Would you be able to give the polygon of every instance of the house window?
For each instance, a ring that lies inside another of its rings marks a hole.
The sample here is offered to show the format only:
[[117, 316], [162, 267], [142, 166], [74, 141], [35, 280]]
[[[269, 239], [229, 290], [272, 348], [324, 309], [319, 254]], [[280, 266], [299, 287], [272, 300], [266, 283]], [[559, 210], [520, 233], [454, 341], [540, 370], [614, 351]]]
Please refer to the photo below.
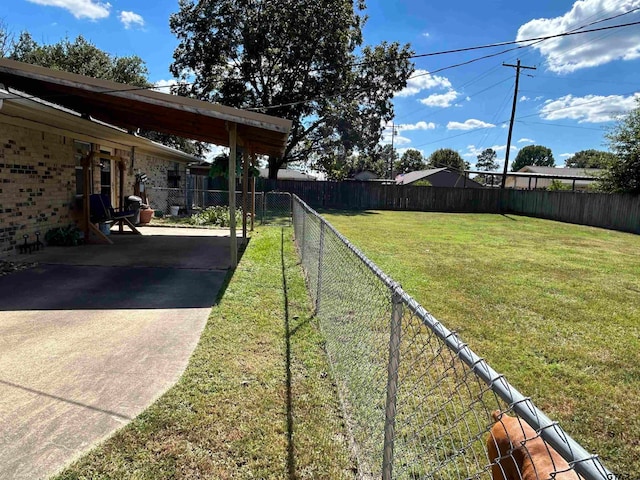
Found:
[[178, 164], [174, 162], [174, 167], [172, 170], [168, 170], [167, 173], [167, 180], [168, 188], [179, 188], [180, 184], [180, 177], [179, 173]]
[[[112, 162], [111, 158], [107, 157], [100, 157], [100, 193], [107, 196], [110, 200], [114, 200], [111, 198], [112, 190]], [[99, 154], [111, 155], [111, 150], [101, 149]]]
[[[82, 160], [84, 158], [91, 152], [92, 146], [90, 143], [74, 140], [74, 151], [75, 167], [76, 189], [76, 195], [84, 195], [84, 182]], [[89, 186], [90, 191], [87, 193], [91, 193], [91, 183]]]

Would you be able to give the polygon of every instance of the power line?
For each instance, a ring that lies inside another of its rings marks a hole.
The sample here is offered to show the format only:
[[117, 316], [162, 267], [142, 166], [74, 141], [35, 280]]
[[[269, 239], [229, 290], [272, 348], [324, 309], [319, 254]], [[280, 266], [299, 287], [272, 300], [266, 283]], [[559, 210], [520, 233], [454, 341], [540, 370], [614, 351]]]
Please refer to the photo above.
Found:
[[[623, 24], [615, 25], [586, 30], [580, 30], [572, 31], [551, 35], [520, 40], [501, 42], [471, 47], [434, 52], [423, 54], [408, 56], [409, 59], [422, 58], [433, 56], [490, 48], [528, 42], [537, 43], [550, 39], [595, 32], [627, 27], [629, 26], [640, 25], [640, 21]], [[520, 45], [517, 47], [486, 55], [437, 69], [411, 78], [416, 78], [419, 76], [432, 75], [450, 69], [466, 65], [485, 59], [495, 57], [514, 50], [531, 47], [533, 45]], [[288, 106], [292, 106], [303, 103], [318, 100], [326, 97], [317, 97], [310, 99], [276, 105], [259, 107], [249, 107], [248, 110], [266, 110]], [[633, 10], [610, 18], [600, 20], [593, 23], [599, 23], [623, 15], [629, 14], [638, 9]], [[388, 62], [388, 60], [379, 60], [374, 63], [381, 63]], [[352, 64], [355, 66], [367, 64], [366, 62]], [[580, 29], [584, 27], [577, 27]]]
[[529, 124], [541, 125], [549, 127], [569, 128], [587, 130], [598, 131], [602, 131], [604, 128], [599, 128], [585, 127], [570, 125], [565, 125], [553, 123], [535, 122], [530, 121], [526, 122], [520, 120], [516, 120], [516, 122], [525, 125], [531, 125]]
[[[406, 56], [406, 59], [424, 58], [478, 50], [531, 42], [538, 42], [551, 39], [622, 28], [631, 26], [640, 25], [640, 21], [614, 25], [585, 30], [572, 31], [532, 38], [487, 44]], [[141, 91], [162, 88], [193, 85], [198, 82], [182, 82], [170, 85], [108, 89], [93, 92], [97, 94], [106, 94], [122, 92]], [[467, 61], [441, 68], [428, 73], [432, 74], [465, 65], [473, 62], [503, 54], [509, 51], [521, 48], [526, 48], [532, 45], [521, 45], [513, 49], [488, 55]], [[311, 102], [328, 97], [324, 96], [275, 105], [256, 107], [247, 107], [246, 110], [267, 110]], [[32, 96], [5, 97], [5, 100], [28, 98], [52, 98], [70, 96], [70, 94], [53, 94], [40, 97]], [[389, 63], [396, 60], [385, 59], [366, 62], [356, 62], [351, 65], [356, 66], [377, 63]], [[640, 7], [611, 18], [604, 19], [593, 23], [599, 23], [628, 14], [640, 9]], [[310, 71], [316, 72], [326, 70], [326, 68], [319, 68]], [[335, 97], [352, 92], [342, 92], [335, 95]], [[363, 93], [369, 90], [363, 90], [355, 93]]]

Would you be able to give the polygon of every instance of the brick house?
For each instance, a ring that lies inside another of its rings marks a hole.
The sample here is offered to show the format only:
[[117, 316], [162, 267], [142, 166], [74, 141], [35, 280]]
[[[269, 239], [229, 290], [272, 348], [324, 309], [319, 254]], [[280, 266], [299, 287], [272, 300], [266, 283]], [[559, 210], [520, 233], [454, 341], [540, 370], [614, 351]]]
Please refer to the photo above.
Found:
[[[128, 196], [134, 193], [135, 173], [147, 174], [149, 187], [176, 187], [185, 181], [187, 164], [200, 161], [195, 157], [135, 135], [105, 123], [83, 118], [77, 114], [37, 99], [0, 89], [0, 222], [0, 255], [12, 252], [26, 233], [33, 241], [35, 231], [45, 232], [54, 227], [67, 225], [78, 219], [82, 207], [76, 196], [83, 194], [82, 157], [92, 150], [125, 160], [123, 195]], [[118, 168], [113, 160], [96, 156], [90, 168], [92, 193], [103, 193], [110, 196], [113, 205], [117, 205], [120, 193]], [[162, 199], [152, 199], [153, 203], [162, 204]]]
[[[286, 119], [189, 98], [142, 89], [102, 79], [98, 79], [0, 58], [0, 87], [5, 93], [0, 110], [6, 124], [6, 134], [0, 134], [4, 154], [11, 154], [10, 162], [2, 158], [0, 209], [7, 219], [0, 217], [1, 225], [0, 252], [14, 250], [20, 230], [40, 230], [74, 220], [81, 223], [86, 238], [92, 232], [107, 239], [90, 220], [88, 191], [83, 192], [83, 207], [80, 213], [73, 203], [78, 191], [78, 158], [82, 159], [81, 164], [84, 183], [94, 191], [105, 188], [111, 196], [122, 199], [124, 192], [117, 192], [108, 179], [112, 172], [100, 158], [115, 160], [125, 191], [137, 170], [152, 175], [159, 183], [167, 173], [168, 186], [176, 186], [186, 163], [197, 159], [126, 133], [143, 129], [229, 147], [228, 181], [230, 217], [229, 242], [232, 269], [237, 265], [238, 252], [235, 217], [236, 166], [239, 162], [243, 169], [242, 192], [248, 193], [248, 164], [256, 164], [258, 155], [280, 155], [284, 153], [292, 122]], [[23, 101], [32, 101], [32, 106], [51, 108], [37, 120], [19, 111]], [[51, 99], [61, 108], [39, 102], [33, 98]], [[247, 212], [243, 212], [242, 236], [246, 237]], [[89, 131], [81, 130], [76, 121], [94, 119], [83, 124]], [[96, 133], [97, 124], [107, 128]], [[25, 92], [29, 97], [17, 95], [16, 91]], [[25, 138], [16, 136], [22, 131], [26, 131]], [[24, 176], [31, 177], [25, 184]], [[9, 131], [9, 126], [19, 127]]]

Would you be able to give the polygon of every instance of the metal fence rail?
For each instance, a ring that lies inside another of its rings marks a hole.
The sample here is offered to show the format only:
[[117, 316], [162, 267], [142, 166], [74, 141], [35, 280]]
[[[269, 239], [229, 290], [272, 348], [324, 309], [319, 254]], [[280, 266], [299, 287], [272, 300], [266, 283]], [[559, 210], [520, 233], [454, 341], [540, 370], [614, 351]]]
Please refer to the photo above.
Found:
[[[597, 456], [589, 454], [558, 425], [546, 416], [458, 338], [424, 309], [309, 206], [293, 195], [293, 222], [296, 243], [328, 354], [343, 409], [360, 478], [457, 479], [515, 480], [522, 477], [523, 461], [535, 466], [539, 480], [560, 479], [577, 480], [576, 471], [586, 480], [610, 480], [616, 477], [603, 466]], [[516, 419], [517, 428], [507, 428], [511, 422], [504, 414]], [[497, 422], [492, 415], [497, 411], [499, 415]], [[544, 462], [551, 470], [542, 468]]]
[[[178, 188], [168, 188], [150, 187], [148, 191], [149, 201], [152, 208], [165, 214], [170, 214], [172, 205], [178, 207], [180, 214], [190, 214], [196, 211], [212, 206], [229, 206], [229, 192], [224, 190], [205, 190]], [[291, 194], [286, 192], [255, 192], [255, 205], [251, 205], [251, 194], [248, 195], [247, 202], [249, 212], [254, 211], [256, 220], [263, 224], [274, 224], [291, 225]], [[241, 192], [236, 192], [236, 206], [239, 210], [243, 205]]]

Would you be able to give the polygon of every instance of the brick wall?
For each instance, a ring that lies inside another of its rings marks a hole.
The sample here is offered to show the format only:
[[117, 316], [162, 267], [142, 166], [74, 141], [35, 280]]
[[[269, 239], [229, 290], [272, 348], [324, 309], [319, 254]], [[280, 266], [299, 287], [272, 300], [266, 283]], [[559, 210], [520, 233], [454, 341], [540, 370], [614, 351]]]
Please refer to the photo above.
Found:
[[8, 125], [0, 123], [0, 255], [14, 250], [17, 244], [23, 242], [23, 235], [30, 235], [29, 241], [35, 241], [34, 233], [40, 230], [42, 240], [46, 231], [55, 226], [67, 225], [71, 222], [70, 209], [75, 194], [75, 168], [73, 152], [73, 142], [63, 136]]
[[[23, 242], [23, 235], [28, 234], [30, 242], [35, 240], [34, 232], [41, 231], [41, 241], [48, 229], [67, 225], [82, 217], [75, 202], [76, 180], [74, 149], [74, 138], [3, 123], [0, 117], [0, 255], [14, 253], [18, 244]], [[125, 159], [125, 173], [123, 191], [125, 197], [134, 194], [135, 174], [141, 172], [147, 174], [150, 187], [167, 187], [167, 172], [175, 168], [175, 161], [143, 151], [136, 151], [134, 163], [131, 169], [131, 149], [116, 149], [112, 153]], [[113, 162], [112, 188], [114, 206], [118, 206], [119, 192], [119, 172], [117, 163]], [[96, 157], [92, 170], [92, 184], [94, 192], [100, 192], [100, 176], [99, 161]], [[182, 183], [186, 178], [186, 163], [178, 163]], [[99, 151], [100, 145], [94, 142], [94, 149]]]

